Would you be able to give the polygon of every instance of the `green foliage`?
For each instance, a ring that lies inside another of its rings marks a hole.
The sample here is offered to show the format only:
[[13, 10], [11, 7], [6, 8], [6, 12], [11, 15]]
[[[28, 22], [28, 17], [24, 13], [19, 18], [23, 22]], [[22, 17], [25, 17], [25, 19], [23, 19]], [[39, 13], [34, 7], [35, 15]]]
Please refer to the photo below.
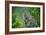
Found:
[[20, 28], [24, 26], [24, 21], [22, 19], [18, 18], [16, 18], [12, 26], [14, 28], [15, 27], [16, 28]]
[[40, 8], [36, 7], [32, 8], [29, 8], [29, 9], [30, 14], [35, 18], [33, 19], [37, 20], [37, 27], [39, 25], [40, 27]]
[[29, 15], [33, 16], [33, 19], [35, 20], [32, 21], [33, 23], [32, 27], [39, 27], [40, 25], [40, 8], [38, 7], [12, 7], [12, 28], [24, 28], [25, 27], [25, 23], [22, 17], [23, 12], [27, 11], [26, 12], [28, 16]]

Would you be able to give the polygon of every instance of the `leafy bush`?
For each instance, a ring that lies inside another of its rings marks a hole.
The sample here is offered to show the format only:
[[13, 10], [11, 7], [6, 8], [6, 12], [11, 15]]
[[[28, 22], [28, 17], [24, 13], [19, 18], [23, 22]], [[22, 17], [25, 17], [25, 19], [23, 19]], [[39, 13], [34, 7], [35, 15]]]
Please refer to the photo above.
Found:
[[12, 28], [26, 28], [25, 22], [23, 18], [23, 13], [26, 13], [26, 15], [31, 16], [32, 16], [32, 21], [31, 19], [32, 23], [33, 24], [29, 23], [31, 24], [28, 23], [29, 26], [30, 24], [30, 27], [40, 27], [40, 8], [38, 7], [12, 7]]

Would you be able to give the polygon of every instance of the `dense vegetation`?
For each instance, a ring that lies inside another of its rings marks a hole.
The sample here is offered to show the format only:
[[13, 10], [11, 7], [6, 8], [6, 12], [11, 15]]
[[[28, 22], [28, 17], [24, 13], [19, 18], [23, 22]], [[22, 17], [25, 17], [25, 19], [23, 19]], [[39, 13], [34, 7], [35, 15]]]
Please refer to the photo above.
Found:
[[[40, 8], [36, 7], [12, 7], [12, 28], [24, 28], [28, 27], [26, 28], [31, 27], [39, 27], [40, 25]], [[24, 15], [25, 15], [25, 16], [24, 17]], [[25, 18], [26, 18], [26, 19], [25, 20]], [[29, 18], [30, 18], [30, 19], [29, 20]]]

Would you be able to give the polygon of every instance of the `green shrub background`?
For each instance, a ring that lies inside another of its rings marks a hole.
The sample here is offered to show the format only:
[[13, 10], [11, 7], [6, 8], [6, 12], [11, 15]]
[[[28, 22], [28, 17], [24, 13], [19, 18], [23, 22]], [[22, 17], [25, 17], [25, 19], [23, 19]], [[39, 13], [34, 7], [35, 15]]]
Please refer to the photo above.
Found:
[[[29, 12], [31, 16], [35, 17], [33, 19], [35, 19], [34, 21], [37, 21], [37, 23], [34, 22], [33, 24], [32, 27], [40, 27], [40, 8], [39, 7], [12, 7], [12, 28], [25, 28], [25, 24], [24, 24], [25, 23], [24, 20], [22, 19], [22, 13], [26, 11], [28, 16], [29, 15]], [[33, 21], [32, 22], [33, 22]]]

